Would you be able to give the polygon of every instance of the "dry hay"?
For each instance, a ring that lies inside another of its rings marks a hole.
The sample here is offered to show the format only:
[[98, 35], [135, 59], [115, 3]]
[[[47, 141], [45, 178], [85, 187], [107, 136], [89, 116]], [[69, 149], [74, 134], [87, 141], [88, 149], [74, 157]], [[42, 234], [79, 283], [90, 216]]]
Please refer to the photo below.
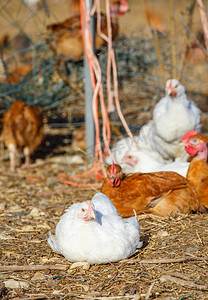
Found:
[[[54, 253], [46, 242], [46, 235], [50, 230], [54, 233], [55, 226], [66, 208], [74, 202], [90, 199], [97, 190], [92, 188], [77, 188], [62, 184], [56, 177], [59, 173], [64, 172], [69, 175], [83, 172], [88, 166], [88, 162], [83, 155], [74, 152], [68, 147], [58, 147], [54, 153], [43, 161], [39, 161], [41, 167], [22, 171], [16, 174], [12, 174], [8, 171], [9, 161], [3, 161], [0, 167], [1, 172], [0, 181], [1, 188], [0, 221], [1, 254], [0, 277], [1, 283], [12, 279], [20, 283], [25, 282], [29, 287], [12, 289], [5, 289], [0, 283], [0, 292], [3, 299], [107, 299], [157, 299], [184, 299], [185, 295], [192, 299], [208, 299], [207, 255], [208, 231], [206, 226], [208, 219], [208, 215], [196, 214], [191, 214], [179, 217], [175, 219], [146, 216], [139, 216], [141, 227], [141, 235], [145, 245], [136, 255], [129, 259], [120, 262], [103, 265], [93, 265], [86, 269], [82, 267], [70, 268], [72, 264], [63, 257]], [[80, 158], [84, 160], [83, 164], [77, 165], [69, 163], [74, 154], [79, 154]]]

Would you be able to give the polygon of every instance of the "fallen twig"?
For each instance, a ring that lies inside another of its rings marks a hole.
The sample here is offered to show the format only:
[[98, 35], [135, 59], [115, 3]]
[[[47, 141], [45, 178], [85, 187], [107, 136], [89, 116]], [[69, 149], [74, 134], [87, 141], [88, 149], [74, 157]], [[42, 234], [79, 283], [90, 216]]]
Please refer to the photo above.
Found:
[[48, 299], [47, 295], [42, 294], [38, 295], [34, 295], [36, 296], [32, 295], [28, 297], [20, 298], [21, 297], [13, 298], [13, 300], [28, 300], [30, 299], [31, 300], [35, 300]]
[[11, 272], [18, 271], [22, 271], [39, 270], [48, 270], [46, 269], [53, 270], [64, 270], [64, 271], [68, 269], [69, 267], [69, 265], [61, 265], [58, 264], [54, 265], [31, 265], [21, 266], [17, 265], [5, 266], [0, 266], [0, 271], [2, 272], [13, 271]]
[[184, 257], [179, 258], [175, 258], [169, 259], [171, 258], [156, 259], [152, 259], [136, 260], [122, 260], [122, 262], [126, 262], [127, 263], [132, 264], [136, 262], [142, 264], [158, 264], [175, 263], [179, 263], [181, 262], [193, 260], [208, 261], [208, 257], [190, 257], [186, 256]]
[[148, 290], [146, 295], [145, 300], [148, 300], [151, 294], [152, 288], [154, 287], [155, 283], [154, 281], [150, 286]]
[[176, 277], [168, 275], [163, 275], [160, 277], [160, 281], [163, 282], [171, 281], [172, 282], [180, 285], [186, 287], [195, 289], [200, 290], [208, 290], [208, 285], [199, 285], [195, 283], [192, 281], [188, 280], [180, 279]]

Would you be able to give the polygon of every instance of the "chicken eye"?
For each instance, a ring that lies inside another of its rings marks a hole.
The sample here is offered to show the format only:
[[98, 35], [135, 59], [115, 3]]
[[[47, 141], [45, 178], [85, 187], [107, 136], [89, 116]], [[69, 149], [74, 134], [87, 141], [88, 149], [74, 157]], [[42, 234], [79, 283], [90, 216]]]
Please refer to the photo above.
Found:
[[197, 139], [196, 138], [191, 141], [194, 143], [198, 142], [197, 141]]
[[82, 209], [83, 213], [85, 210], [83, 207]]
[[132, 159], [132, 156], [130, 155], [127, 157], [130, 159]]
[[178, 87], [178, 83], [175, 87], [176, 89]]

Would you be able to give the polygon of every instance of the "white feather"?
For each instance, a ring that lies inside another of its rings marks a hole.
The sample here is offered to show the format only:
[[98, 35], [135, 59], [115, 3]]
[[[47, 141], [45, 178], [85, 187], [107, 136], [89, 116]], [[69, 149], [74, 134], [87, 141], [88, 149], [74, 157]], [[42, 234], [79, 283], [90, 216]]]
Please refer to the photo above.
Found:
[[100, 264], [101, 263], [115, 262], [129, 257], [135, 253], [142, 245], [140, 241], [140, 228], [137, 218], [132, 218], [125, 220], [118, 216], [117, 211], [108, 197], [101, 193], [97, 193], [92, 199], [91, 204], [94, 208], [96, 217], [95, 220], [85, 221], [79, 217], [79, 212], [82, 207], [86, 205], [86, 202], [76, 203], [69, 207], [61, 218], [56, 227], [56, 237], [52, 238], [50, 234], [47, 239], [49, 244], [55, 252], [63, 255], [68, 260], [72, 262], [81, 261], [85, 261], [92, 264], [96, 263]]
[[[183, 147], [182, 148], [179, 144], [183, 135], [190, 130], [195, 129], [199, 132], [201, 128], [200, 119], [200, 111], [197, 107], [193, 101], [187, 99], [184, 88], [176, 79], [172, 79], [167, 81], [166, 86], [166, 96], [160, 100], [154, 109], [153, 114], [153, 119], [149, 131], [149, 138], [150, 142], [149, 145], [152, 150], [157, 152], [166, 160], [173, 160], [177, 159], [183, 161], [187, 160], [188, 156]], [[178, 94], [174, 97], [168, 95], [168, 89], [171, 83], [173, 90]]]
[[[186, 162], [188, 158], [188, 155], [182, 146], [179, 144], [183, 135], [190, 130], [195, 129], [199, 132], [201, 128], [200, 119], [200, 111], [193, 101], [188, 100], [183, 86], [175, 79], [167, 80], [166, 87], [166, 96], [161, 99], [155, 107], [153, 111], [153, 119], [143, 126], [140, 131], [139, 135], [134, 137], [138, 147], [132, 142], [131, 138], [123, 138], [112, 147], [112, 153], [115, 163], [119, 164], [124, 170], [126, 172], [132, 172], [131, 168], [124, 164], [123, 163], [123, 157], [130, 151], [137, 150], [140, 158], [139, 172], [142, 172], [142, 157], [145, 156], [144, 162], [147, 166], [153, 164], [152, 169], [147, 167], [144, 172], [149, 172], [154, 171], [154, 166], [156, 165], [156, 161], [159, 163], [169, 163], [173, 161], [177, 161]], [[173, 90], [177, 94], [174, 97], [169, 95], [169, 92], [170, 82]], [[104, 159], [107, 164], [113, 164], [110, 155]], [[152, 158], [156, 160], [154, 163], [151, 162]], [[183, 165], [178, 167], [183, 169]], [[148, 155], [150, 156], [149, 161], [148, 160]], [[146, 152], [143, 155], [142, 152]]]
[[[122, 168], [124, 173], [134, 173], [139, 172], [146, 173], [150, 172], [169, 171], [173, 171], [185, 177], [187, 173], [190, 163], [186, 162], [179, 162], [181, 161], [166, 163], [168, 164], [161, 163], [159, 162], [147, 152], [138, 150], [134, 150], [130, 151], [124, 156], [122, 164]], [[126, 161], [126, 156], [130, 157], [129, 162], [131, 159], [131, 165], [124, 161]]]

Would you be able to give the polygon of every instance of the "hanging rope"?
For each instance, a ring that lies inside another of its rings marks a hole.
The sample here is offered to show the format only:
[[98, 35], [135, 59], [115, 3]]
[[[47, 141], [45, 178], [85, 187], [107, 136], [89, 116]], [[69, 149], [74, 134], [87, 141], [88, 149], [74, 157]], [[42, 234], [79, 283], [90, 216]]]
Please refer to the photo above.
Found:
[[197, 0], [197, 5], [198, 3], [201, 18], [204, 34], [205, 43], [207, 52], [208, 52], [208, 23], [204, 7], [202, 0]]

